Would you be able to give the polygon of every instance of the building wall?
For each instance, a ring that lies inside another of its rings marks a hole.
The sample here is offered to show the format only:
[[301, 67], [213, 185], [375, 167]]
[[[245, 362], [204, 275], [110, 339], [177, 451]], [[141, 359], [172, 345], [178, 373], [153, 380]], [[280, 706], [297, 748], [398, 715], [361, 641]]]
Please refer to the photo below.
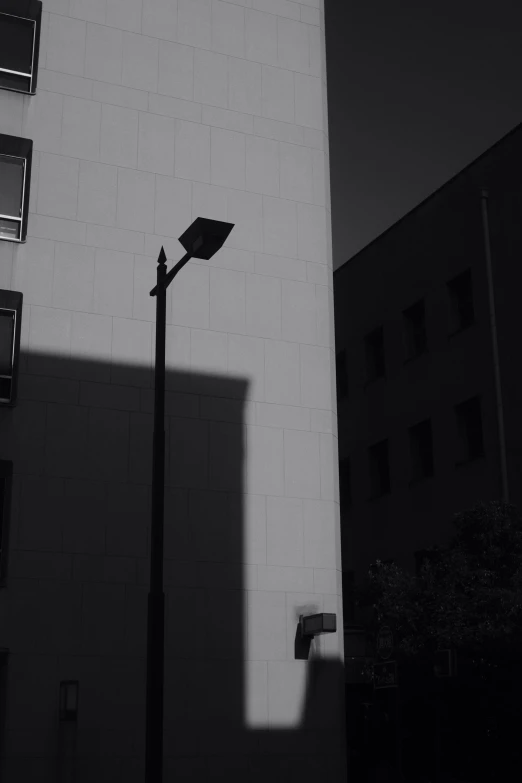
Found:
[[[520, 458], [519, 396], [513, 360], [519, 324], [518, 306], [515, 301], [519, 274], [516, 258], [519, 247], [517, 210], [520, 206], [520, 132], [506, 140], [356, 256], [335, 274], [336, 346], [347, 351], [349, 395], [339, 403], [340, 458], [349, 457], [351, 466], [352, 505], [342, 513], [343, 567], [361, 579], [374, 559], [394, 559], [405, 568], [414, 569], [414, 551], [435, 543], [445, 544], [455, 531], [451, 516], [479, 501], [501, 498], [501, 477], [489, 304], [480, 195], [483, 184], [490, 190], [489, 206], [495, 294], [512, 502], [521, 503], [516, 460]], [[485, 458], [456, 467], [458, 457], [454, 405], [476, 394], [481, 394]], [[472, 270], [476, 324], [458, 334], [450, 335], [447, 282], [470, 266]], [[434, 446], [434, 476], [412, 486], [408, 428], [426, 418], [432, 418]], [[429, 352], [405, 363], [402, 310], [425, 297]], [[389, 437], [390, 451], [391, 494], [370, 501], [368, 446]], [[364, 335], [383, 323], [387, 377], [366, 386], [364, 347]]]
[[[167, 313], [167, 476], [165, 530], [166, 647], [165, 682], [165, 779], [218, 780], [299, 772], [301, 779], [341, 780], [344, 762], [341, 687], [342, 633], [316, 641], [307, 660], [294, 649], [298, 616], [305, 611], [333, 611], [342, 629], [334, 361], [333, 309], [323, 0], [44, 0], [38, 93], [30, 98], [0, 90], [0, 132], [34, 139], [28, 242], [19, 246], [0, 241], [0, 287], [24, 292], [19, 405], [0, 412], [0, 458], [14, 460], [9, 579], [0, 592], [0, 645], [9, 649], [3, 780], [52, 780], [75, 773], [77, 780], [143, 780], [146, 625], [153, 385], [154, 301], [150, 296], [159, 250], [164, 245], [170, 265], [184, 254], [177, 238], [198, 215], [236, 224], [224, 248], [210, 261], [191, 260], [169, 290]], [[57, 722], [58, 683], [67, 678], [80, 681], [78, 724], [66, 728]]]

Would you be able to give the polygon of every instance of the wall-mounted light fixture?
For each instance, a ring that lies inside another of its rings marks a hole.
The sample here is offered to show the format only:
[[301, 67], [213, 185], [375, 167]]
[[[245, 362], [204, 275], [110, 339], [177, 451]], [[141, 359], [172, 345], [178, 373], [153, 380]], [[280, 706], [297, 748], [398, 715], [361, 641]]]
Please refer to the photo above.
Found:
[[336, 613], [318, 613], [320, 614], [306, 615], [300, 615], [300, 621], [301, 635], [307, 637], [311, 637], [322, 634], [336, 632]]
[[68, 680], [60, 682], [59, 713], [59, 717], [60, 721], [73, 722], [77, 722], [78, 711], [79, 681]]

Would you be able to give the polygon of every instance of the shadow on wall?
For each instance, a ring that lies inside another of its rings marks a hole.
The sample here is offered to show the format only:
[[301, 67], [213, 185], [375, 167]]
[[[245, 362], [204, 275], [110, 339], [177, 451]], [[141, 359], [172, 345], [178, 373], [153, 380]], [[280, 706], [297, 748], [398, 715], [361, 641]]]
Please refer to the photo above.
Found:
[[[149, 575], [150, 501], [153, 406], [152, 372], [144, 367], [34, 354], [21, 357], [18, 405], [13, 409], [0, 409], [0, 459], [11, 460], [14, 467], [8, 580], [0, 592], [0, 646], [10, 649], [6, 671], [6, 706], [2, 740], [3, 782], [143, 783], [144, 777], [146, 614]], [[275, 592], [257, 589], [258, 548], [264, 541], [263, 496], [257, 495], [245, 466], [246, 448], [256, 436], [245, 426], [248, 384], [244, 379], [167, 370], [164, 591], [166, 595], [165, 644], [164, 781], [260, 780], [283, 781], [339, 781], [343, 775], [343, 670], [339, 661], [318, 658], [308, 663], [294, 661], [295, 618], [286, 615], [287, 645], [275, 638], [281, 626]], [[301, 716], [284, 730], [273, 716], [278, 697], [299, 699], [288, 684], [307, 667], [307, 679]], [[58, 722], [59, 683], [63, 680], [79, 680], [78, 723]]]

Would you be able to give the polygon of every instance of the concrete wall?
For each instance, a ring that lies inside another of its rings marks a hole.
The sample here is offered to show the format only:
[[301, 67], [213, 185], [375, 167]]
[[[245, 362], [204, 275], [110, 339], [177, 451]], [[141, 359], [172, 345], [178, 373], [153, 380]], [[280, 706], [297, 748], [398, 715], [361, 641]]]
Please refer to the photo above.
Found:
[[[9, 648], [3, 781], [23, 780], [136, 781], [143, 779], [146, 609], [150, 502], [154, 301], [151, 297], [158, 251], [164, 245], [170, 265], [184, 254], [177, 238], [198, 215], [236, 223], [226, 245], [210, 262], [192, 260], [170, 288], [167, 317], [166, 661], [165, 780], [295, 779], [341, 780], [343, 775], [342, 632], [316, 642], [307, 661], [295, 651], [296, 624], [301, 611], [333, 611], [342, 630], [334, 362], [333, 312], [323, 0], [44, 0], [38, 93], [31, 97], [0, 91], [0, 132], [34, 139], [28, 242], [19, 246], [0, 241], [0, 287], [24, 292], [19, 406], [0, 412], [0, 458], [14, 461], [9, 579], [0, 592], [0, 645]], [[58, 684], [63, 678], [80, 680], [78, 726], [60, 728], [57, 719]]]
[[[488, 291], [480, 196], [482, 185], [488, 186], [492, 258], [512, 503], [519, 505], [521, 498], [518, 478], [520, 465], [519, 376], [514, 362], [520, 318], [517, 303], [520, 243], [517, 216], [520, 205], [520, 131], [504, 141], [346, 264], [335, 276], [336, 328], [337, 350], [346, 349], [349, 396], [339, 403], [340, 456], [351, 459], [352, 506], [342, 512], [343, 565], [361, 579], [375, 558], [393, 558], [403, 567], [415, 569], [414, 551], [436, 543], [444, 545], [454, 533], [453, 514], [472, 506], [478, 500], [493, 500], [501, 498], [501, 477]], [[485, 457], [456, 467], [459, 460], [454, 405], [477, 394], [481, 395]], [[472, 270], [475, 313], [474, 326], [452, 335], [446, 283], [469, 266]], [[413, 485], [407, 428], [429, 417], [433, 420], [434, 476]], [[405, 362], [402, 311], [424, 297], [428, 338], [428, 353]], [[390, 451], [391, 494], [370, 500], [368, 446], [389, 437]], [[364, 347], [364, 335], [383, 324], [387, 377], [366, 385]]]

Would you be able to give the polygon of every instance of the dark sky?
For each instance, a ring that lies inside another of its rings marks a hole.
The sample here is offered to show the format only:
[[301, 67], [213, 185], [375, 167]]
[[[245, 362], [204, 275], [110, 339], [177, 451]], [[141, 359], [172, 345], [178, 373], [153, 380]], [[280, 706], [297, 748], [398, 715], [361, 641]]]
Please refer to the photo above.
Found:
[[522, 120], [522, 0], [368, 0], [325, 0], [334, 268], [342, 264], [510, 130]]

